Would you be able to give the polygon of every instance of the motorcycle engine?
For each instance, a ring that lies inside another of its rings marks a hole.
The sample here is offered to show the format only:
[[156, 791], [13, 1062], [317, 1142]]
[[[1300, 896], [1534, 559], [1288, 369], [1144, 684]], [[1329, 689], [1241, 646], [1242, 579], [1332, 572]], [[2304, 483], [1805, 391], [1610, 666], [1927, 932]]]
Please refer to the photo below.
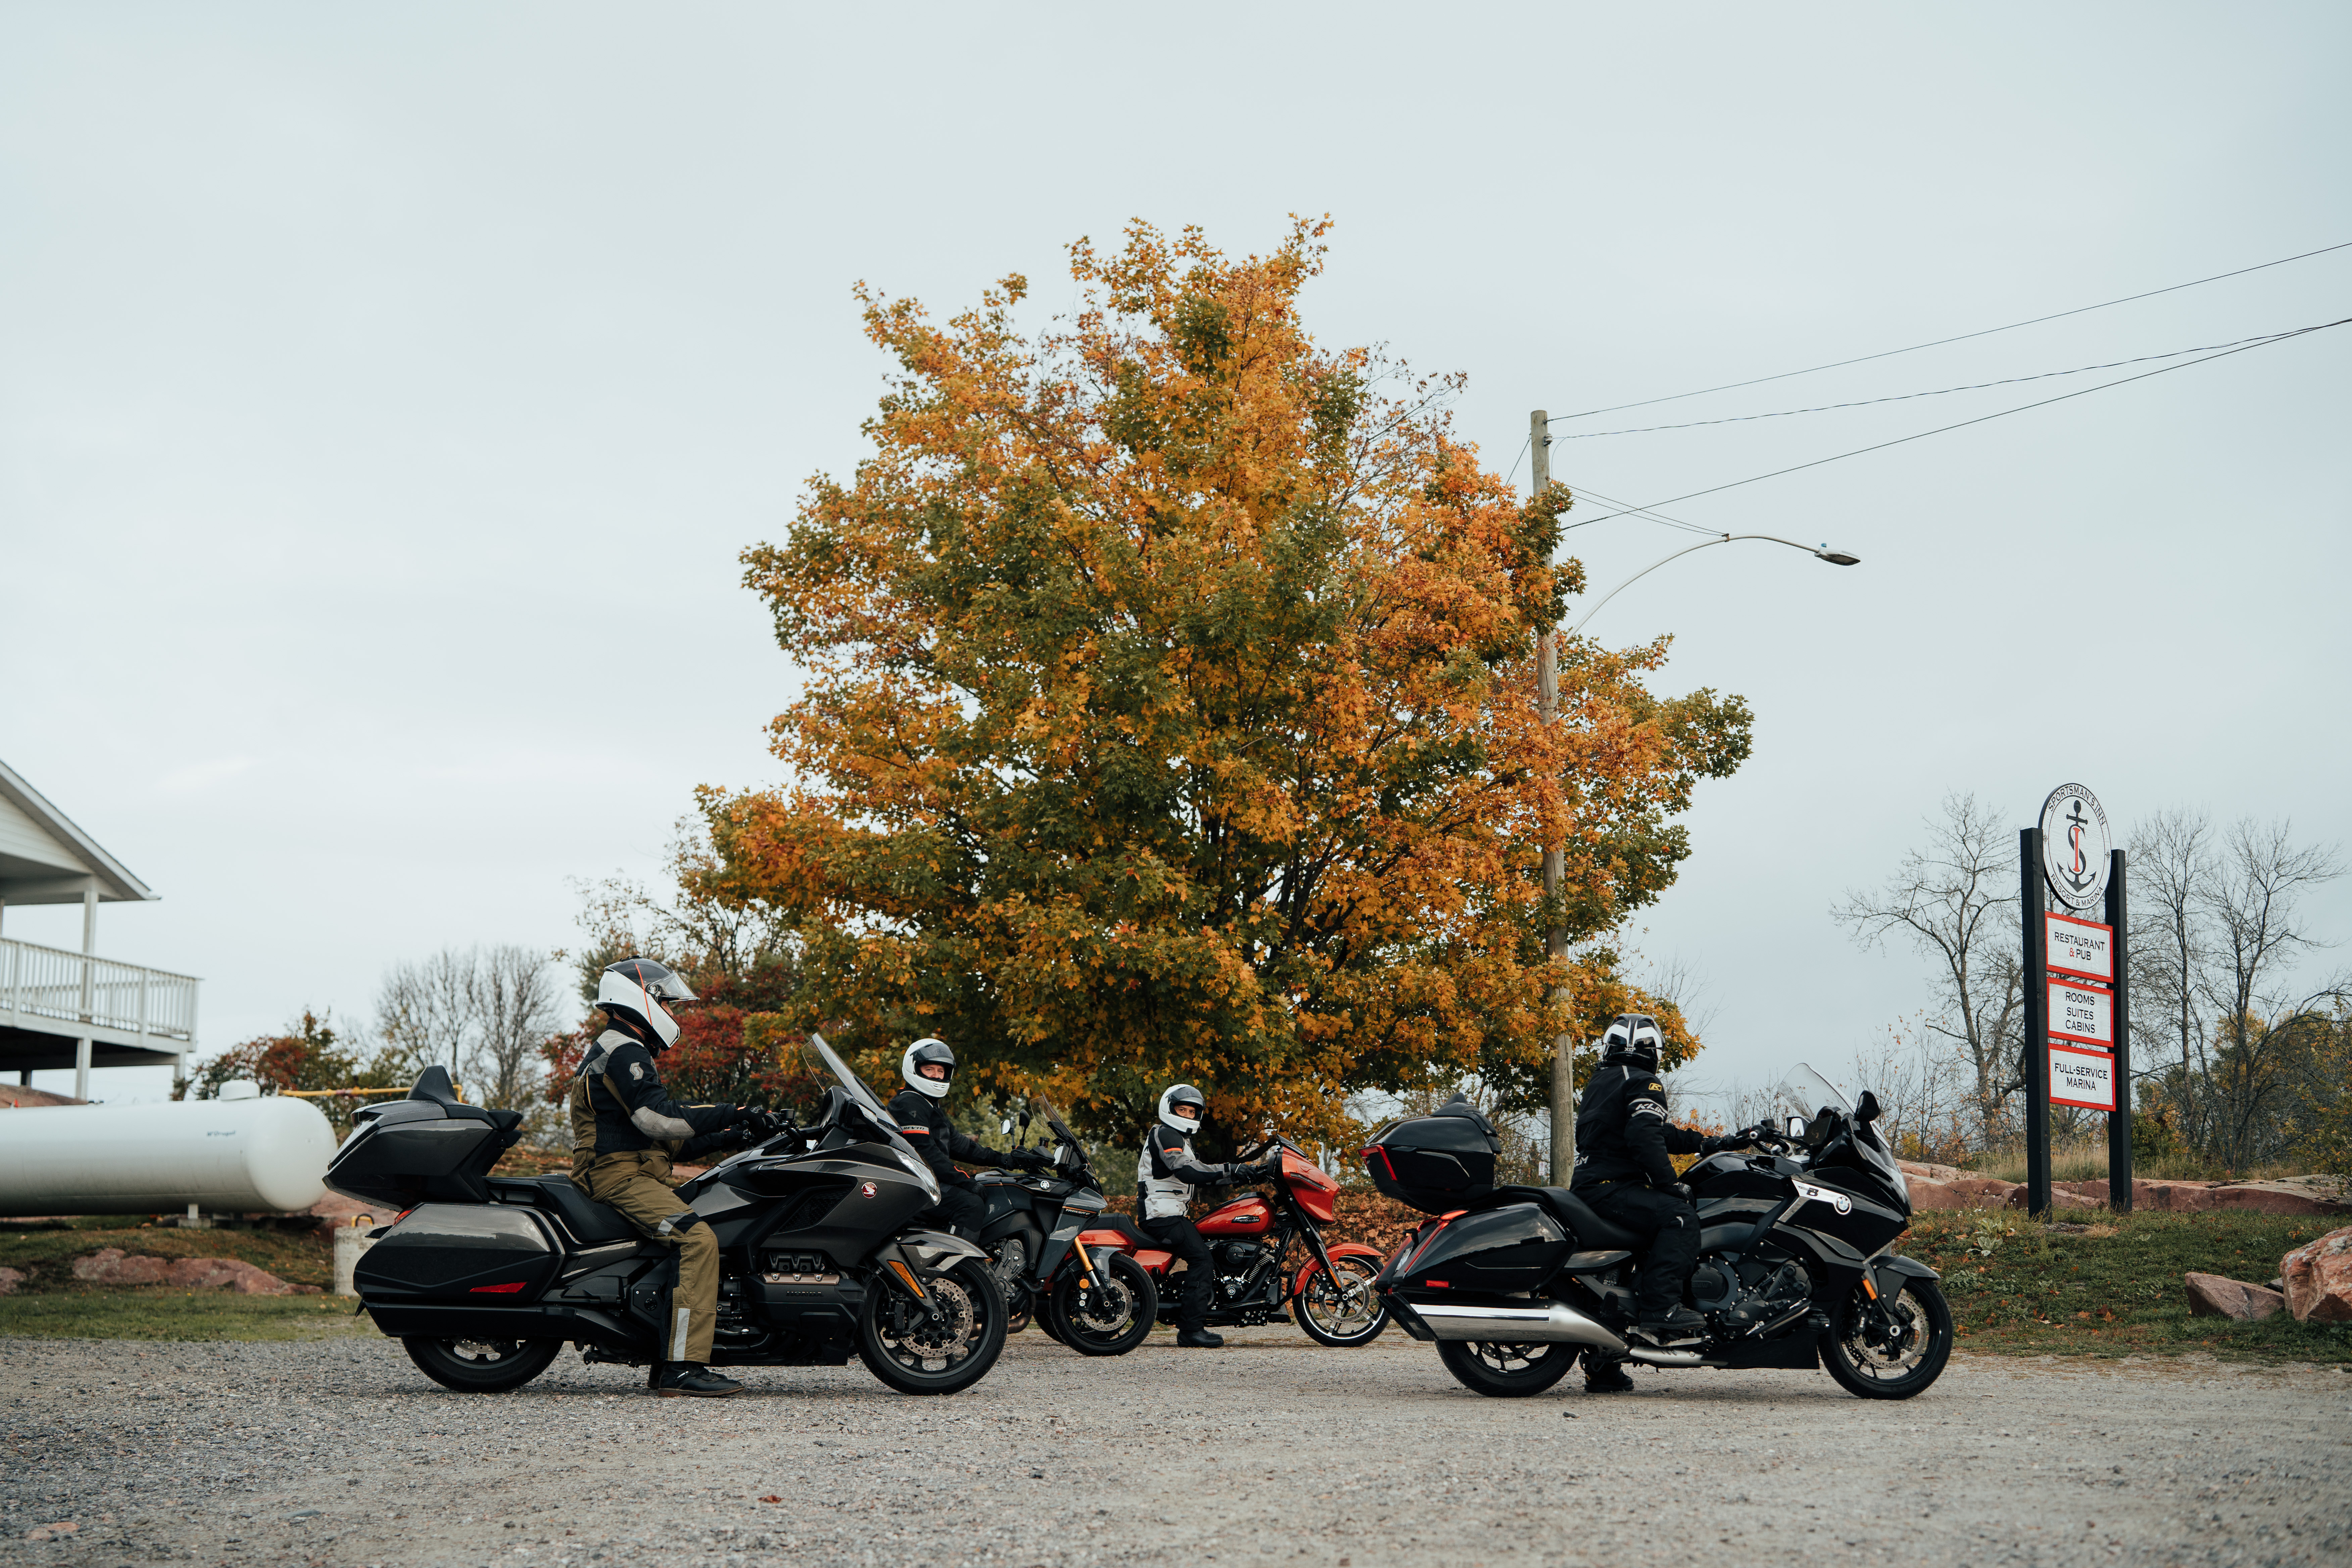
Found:
[[1697, 1310], [1715, 1319], [1719, 1328], [1728, 1333], [1755, 1333], [1777, 1329], [1805, 1311], [1811, 1303], [1812, 1283], [1805, 1269], [1794, 1260], [1774, 1267], [1751, 1259], [1743, 1259], [1736, 1268], [1726, 1259], [1710, 1256], [1701, 1260], [1690, 1281], [1691, 1298]]
[[1212, 1249], [1213, 1263], [1218, 1278], [1218, 1296], [1221, 1300], [1231, 1301], [1243, 1299], [1255, 1282], [1255, 1276], [1268, 1251], [1259, 1243], [1244, 1239], [1216, 1243]]

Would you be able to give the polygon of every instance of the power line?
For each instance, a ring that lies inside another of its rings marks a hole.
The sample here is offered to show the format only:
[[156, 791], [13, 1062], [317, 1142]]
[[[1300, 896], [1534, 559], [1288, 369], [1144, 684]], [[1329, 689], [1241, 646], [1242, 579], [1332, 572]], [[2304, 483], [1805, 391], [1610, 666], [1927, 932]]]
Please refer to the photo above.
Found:
[[1576, 434], [1551, 437], [1555, 440], [1589, 439], [1638, 433], [1650, 433], [1784, 417], [1930, 397], [2082, 374], [2264, 342], [2275, 338], [2294, 335], [2301, 329], [2287, 332], [2269, 333], [2217, 343], [2046, 373], [2009, 377], [1983, 383], [1822, 405], [1651, 426]]
[[2176, 285], [1980, 331], [1794, 371], [1554, 417], [1551, 423], [1578, 419], [1757, 384], [1877, 360], [2026, 327], [2232, 278], [2352, 247], [2352, 240], [2311, 251]]
[[2185, 362], [1926, 431], [1677, 496], [1641, 508], [1629, 508], [1586, 521], [1589, 524], [1622, 515], [1654, 515], [1654, 508], [1718, 492], [1955, 430], [2179, 370], [2352, 322], [2352, 316], [2283, 333]]

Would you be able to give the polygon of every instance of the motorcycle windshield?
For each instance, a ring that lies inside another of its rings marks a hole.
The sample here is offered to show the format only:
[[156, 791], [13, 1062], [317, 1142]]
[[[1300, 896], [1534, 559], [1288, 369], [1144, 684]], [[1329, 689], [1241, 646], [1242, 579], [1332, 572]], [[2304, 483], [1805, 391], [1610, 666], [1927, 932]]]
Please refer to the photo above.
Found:
[[1807, 1064], [1800, 1063], [1786, 1074], [1777, 1089], [1777, 1095], [1793, 1110], [1810, 1121], [1825, 1109], [1850, 1120], [1855, 1108], [1843, 1093]]
[[841, 1088], [852, 1102], [866, 1113], [872, 1140], [888, 1145], [899, 1162], [919, 1182], [936, 1203], [940, 1194], [937, 1179], [910, 1144], [896, 1131], [896, 1123], [884, 1104], [816, 1032], [811, 1031], [803, 1046], [803, 1065], [821, 1082], [830, 1079]]

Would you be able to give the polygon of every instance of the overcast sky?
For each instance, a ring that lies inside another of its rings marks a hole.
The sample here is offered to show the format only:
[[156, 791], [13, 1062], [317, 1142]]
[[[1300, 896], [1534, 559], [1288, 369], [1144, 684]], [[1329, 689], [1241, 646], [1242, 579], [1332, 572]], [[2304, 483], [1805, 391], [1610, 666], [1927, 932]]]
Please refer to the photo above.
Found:
[[[886, 366], [856, 331], [856, 280], [950, 311], [1009, 270], [1030, 276], [1040, 319], [1070, 300], [1063, 247], [1139, 216], [1263, 251], [1298, 211], [1338, 222], [1307, 321], [1326, 344], [1382, 342], [1423, 370], [1467, 373], [1457, 427], [1509, 469], [1535, 406], [1561, 415], [1801, 368], [2087, 305], [2352, 240], [2352, 11], [2339, 5], [1264, 7], [829, 6], [16, 5], [0, 16], [0, 754], [163, 897], [100, 911], [101, 952], [201, 976], [205, 1051], [275, 1028], [307, 1005], [364, 1017], [384, 964], [451, 943], [572, 942], [577, 878], [654, 873], [695, 785], [776, 783], [762, 731], [795, 679], [736, 563], [745, 544], [782, 534], [809, 474], [850, 470]], [[1643, 952], [1693, 975], [1716, 1079], [1760, 1079], [1799, 1057], [1835, 1064], [1929, 999], [1921, 960], [1855, 949], [1826, 916], [1840, 890], [1884, 878], [1946, 791], [1974, 791], [2021, 826], [2058, 783], [2088, 783], [2119, 825], [2167, 805], [2292, 821], [2306, 839], [2352, 840], [2344, 700], [2352, 326], [1664, 509], [1704, 528], [1829, 542], [1864, 559], [1844, 571], [1769, 543], [1735, 543], [1674, 563], [1608, 605], [1593, 636], [1677, 638], [1661, 686], [1740, 691], [1757, 710], [1755, 758], [1691, 813], [1696, 858], [1639, 933]], [[1560, 426], [1562, 436], [1912, 393], [2188, 349], [2352, 316], [2352, 249], [1966, 343]], [[1649, 503], [2129, 374], [2147, 366], [1834, 413], [1557, 444], [1556, 476]], [[1693, 536], [1622, 518], [1569, 536], [1602, 590]], [[79, 910], [8, 910], [7, 934], [75, 946]], [[160, 1097], [163, 1072], [101, 1072], [101, 1098]], [[2319, 925], [2352, 939], [2352, 886], [2318, 903]]]

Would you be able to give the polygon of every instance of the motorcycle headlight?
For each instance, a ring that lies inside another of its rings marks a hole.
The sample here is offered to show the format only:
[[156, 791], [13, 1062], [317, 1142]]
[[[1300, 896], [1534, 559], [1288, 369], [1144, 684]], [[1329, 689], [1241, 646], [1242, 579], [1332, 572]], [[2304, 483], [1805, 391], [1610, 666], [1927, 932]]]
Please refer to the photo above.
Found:
[[917, 1180], [932, 1202], [937, 1203], [942, 1194], [935, 1175], [925, 1164], [904, 1150], [893, 1149], [891, 1153]]

